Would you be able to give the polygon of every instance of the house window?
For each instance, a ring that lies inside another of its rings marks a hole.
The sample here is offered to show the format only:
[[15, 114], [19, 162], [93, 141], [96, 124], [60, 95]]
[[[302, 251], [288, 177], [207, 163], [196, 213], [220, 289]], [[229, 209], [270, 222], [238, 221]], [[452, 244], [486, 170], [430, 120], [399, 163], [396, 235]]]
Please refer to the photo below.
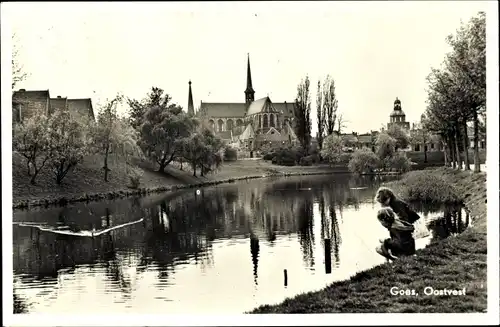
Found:
[[416, 144], [415, 147], [415, 151], [420, 151], [420, 144]]
[[434, 143], [431, 143], [430, 146], [431, 149], [434, 149]]

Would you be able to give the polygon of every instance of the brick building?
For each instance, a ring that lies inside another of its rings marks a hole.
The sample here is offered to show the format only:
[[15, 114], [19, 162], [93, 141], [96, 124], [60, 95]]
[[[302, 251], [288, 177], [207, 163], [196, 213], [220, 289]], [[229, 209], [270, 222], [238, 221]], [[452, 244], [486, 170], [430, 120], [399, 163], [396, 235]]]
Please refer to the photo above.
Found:
[[19, 91], [14, 91], [12, 96], [13, 122], [18, 122], [36, 115], [44, 114], [49, 115], [57, 110], [68, 109], [73, 116], [78, 119], [88, 119], [95, 120], [95, 117], [91, 98], [75, 99], [69, 99], [65, 97], [58, 96], [51, 99], [49, 90], [33, 91], [28, 91], [24, 89], [17, 90]]

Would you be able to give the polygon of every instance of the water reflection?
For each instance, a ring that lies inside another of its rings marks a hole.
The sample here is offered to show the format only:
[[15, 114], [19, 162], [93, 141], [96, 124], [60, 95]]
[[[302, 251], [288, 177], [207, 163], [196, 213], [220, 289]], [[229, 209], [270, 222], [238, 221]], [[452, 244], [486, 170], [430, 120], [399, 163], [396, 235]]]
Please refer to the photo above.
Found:
[[[16, 301], [30, 312], [81, 312], [83, 302], [89, 312], [180, 313], [239, 313], [265, 303], [275, 303], [295, 294], [320, 288], [333, 281], [347, 278], [360, 270], [369, 268], [385, 261], [374, 251], [379, 239], [388, 235], [375, 218], [376, 209], [373, 194], [383, 180], [369, 177], [329, 176], [308, 176], [243, 182], [218, 187], [131, 199], [32, 211], [15, 211], [14, 221], [35, 222], [58, 226], [68, 226], [75, 231], [107, 228], [143, 218], [140, 223], [117, 229], [97, 237], [79, 237], [42, 232], [33, 228], [14, 226], [14, 286]], [[422, 207], [422, 228], [435, 237], [445, 237], [456, 231], [460, 232], [469, 224], [468, 217], [451, 209], [445, 212], [443, 222], [429, 224], [441, 211]], [[288, 286], [283, 286], [283, 270], [287, 270]]]

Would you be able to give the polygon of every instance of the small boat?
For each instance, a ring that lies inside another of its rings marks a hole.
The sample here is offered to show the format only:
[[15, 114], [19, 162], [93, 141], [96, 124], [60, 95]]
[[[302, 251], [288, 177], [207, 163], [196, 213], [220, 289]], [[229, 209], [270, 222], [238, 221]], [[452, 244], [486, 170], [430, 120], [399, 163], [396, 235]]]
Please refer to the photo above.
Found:
[[145, 219], [141, 217], [141, 219], [134, 221], [118, 225], [101, 230], [81, 230], [77, 231], [71, 230], [71, 227], [67, 226], [59, 226], [55, 227], [46, 225], [36, 225], [32, 223], [14, 223], [17, 225], [23, 227], [30, 227], [39, 229], [40, 231], [63, 235], [83, 237], [96, 237], [109, 232], [113, 230], [134, 224], [141, 222]]

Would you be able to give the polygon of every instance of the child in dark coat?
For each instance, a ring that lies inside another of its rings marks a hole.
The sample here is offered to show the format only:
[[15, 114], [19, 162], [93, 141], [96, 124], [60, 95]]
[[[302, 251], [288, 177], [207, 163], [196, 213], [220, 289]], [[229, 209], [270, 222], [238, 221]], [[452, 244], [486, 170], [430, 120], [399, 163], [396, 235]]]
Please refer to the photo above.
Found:
[[395, 259], [399, 256], [404, 255], [413, 255], [415, 252], [415, 242], [413, 235], [414, 228], [412, 224], [406, 221], [399, 219], [390, 207], [384, 207], [378, 211], [377, 218], [383, 226], [389, 230], [390, 238], [381, 241], [381, 247], [376, 249], [378, 253], [390, 259]]

